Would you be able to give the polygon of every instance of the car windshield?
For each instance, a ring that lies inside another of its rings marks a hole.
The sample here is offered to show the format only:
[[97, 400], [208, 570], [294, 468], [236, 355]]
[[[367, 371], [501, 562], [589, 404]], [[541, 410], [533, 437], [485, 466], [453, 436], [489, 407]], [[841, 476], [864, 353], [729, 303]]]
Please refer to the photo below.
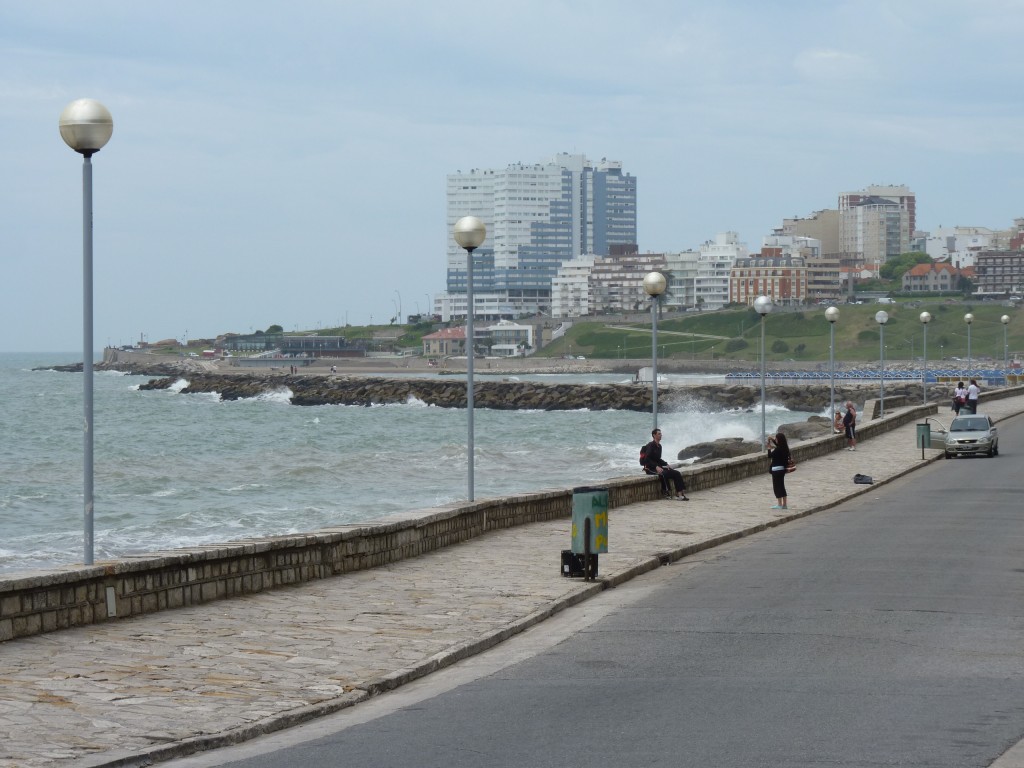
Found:
[[951, 426], [951, 431], [983, 431], [988, 430], [989, 425], [986, 419], [980, 418], [971, 418], [967, 419], [958, 419], [954, 420]]

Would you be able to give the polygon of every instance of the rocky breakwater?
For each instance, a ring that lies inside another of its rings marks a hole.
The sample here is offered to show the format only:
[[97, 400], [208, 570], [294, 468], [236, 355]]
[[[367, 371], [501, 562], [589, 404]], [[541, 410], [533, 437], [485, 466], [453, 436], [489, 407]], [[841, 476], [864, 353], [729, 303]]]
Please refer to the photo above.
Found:
[[[257, 374], [216, 374], [192, 372], [158, 378], [140, 386], [142, 390], [167, 389], [183, 378], [188, 382], [183, 393], [218, 393], [225, 400], [257, 397], [272, 392], [289, 391], [294, 405], [356, 405], [365, 406], [408, 402], [413, 399], [438, 407], [461, 408], [466, 407], [466, 384], [462, 380], [365, 377], [273, 373]], [[486, 381], [474, 383], [474, 407], [504, 410], [572, 410], [576, 409], [649, 411], [652, 407], [650, 386], [626, 384], [580, 384], [509, 381]], [[659, 389], [659, 409], [665, 412], [692, 409], [716, 411], [753, 408], [759, 401], [759, 390], [743, 385], [714, 385], [686, 386], [670, 385]], [[767, 395], [768, 402], [799, 411], [821, 411], [828, 403], [828, 388], [819, 386], [771, 387]], [[866, 389], [837, 387], [837, 400], [853, 399], [859, 404], [872, 394]]]
[[[415, 399], [438, 407], [461, 408], [466, 407], [466, 386], [464, 381], [421, 379], [398, 379], [382, 377], [349, 377], [298, 375], [231, 375], [190, 374], [153, 380], [139, 387], [144, 390], [169, 388], [183, 377], [188, 383], [182, 393], [217, 392], [225, 400], [257, 397], [263, 394], [287, 390], [291, 392], [291, 403], [297, 405], [356, 405], [363, 406], [408, 402]], [[567, 410], [587, 408], [593, 410], [649, 410], [651, 406], [650, 391], [634, 385], [584, 385], [519, 382], [476, 382], [474, 386], [474, 407], [504, 410]]]

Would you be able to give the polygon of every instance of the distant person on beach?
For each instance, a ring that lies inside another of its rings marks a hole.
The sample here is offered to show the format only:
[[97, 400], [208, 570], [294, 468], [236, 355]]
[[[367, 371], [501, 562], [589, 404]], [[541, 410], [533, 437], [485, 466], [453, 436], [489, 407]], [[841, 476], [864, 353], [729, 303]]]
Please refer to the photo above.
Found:
[[966, 406], [968, 407], [971, 414], [976, 414], [980, 395], [980, 389], [975, 379], [971, 379], [966, 391]]
[[773, 490], [777, 503], [772, 509], [788, 509], [788, 504], [787, 492], [785, 486], [785, 478], [789, 464], [791, 460], [791, 455], [787, 438], [780, 432], [773, 436], [769, 436], [767, 441]]
[[852, 401], [847, 401], [846, 406], [846, 413], [843, 419], [843, 425], [848, 444], [847, 451], [856, 451], [856, 410]]
[[[662, 459], [662, 450], [661, 445], [662, 433], [660, 429], [655, 428], [652, 432], [652, 441], [645, 445], [641, 452], [644, 470], [647, 474], [658, 475], [661, 481], [666, 497], [684, 501], [689, 500], [685, 493], [685, 486], [682, 474], [677, 470], [669, 466], [667, 462]], [[671, 488], [674, 484], [675, 496], [673, 496]]]

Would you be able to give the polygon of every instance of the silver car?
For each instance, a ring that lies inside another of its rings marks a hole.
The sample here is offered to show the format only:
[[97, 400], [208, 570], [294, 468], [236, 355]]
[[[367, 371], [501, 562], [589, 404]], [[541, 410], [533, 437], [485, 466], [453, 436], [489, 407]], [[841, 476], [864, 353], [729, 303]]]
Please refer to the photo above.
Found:
[[990, 457], [998, 455], [998, 436], [997, 429], [988, 415], [981, 414], [957, 416], [952, 421], [945, 440], [944, 452], [946, 460], [956, 456], [983, 455]]

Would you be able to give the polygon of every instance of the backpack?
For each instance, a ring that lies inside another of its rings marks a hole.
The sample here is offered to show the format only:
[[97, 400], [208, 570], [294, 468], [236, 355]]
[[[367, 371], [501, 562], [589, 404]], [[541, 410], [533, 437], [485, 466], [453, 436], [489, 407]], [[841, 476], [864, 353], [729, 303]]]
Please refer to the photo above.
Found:
[[639, 461], [640, 465], [646, 467], [646, 463], [647, 453], [646, 455], [647, 444], [641, 446], [639, 457]]

